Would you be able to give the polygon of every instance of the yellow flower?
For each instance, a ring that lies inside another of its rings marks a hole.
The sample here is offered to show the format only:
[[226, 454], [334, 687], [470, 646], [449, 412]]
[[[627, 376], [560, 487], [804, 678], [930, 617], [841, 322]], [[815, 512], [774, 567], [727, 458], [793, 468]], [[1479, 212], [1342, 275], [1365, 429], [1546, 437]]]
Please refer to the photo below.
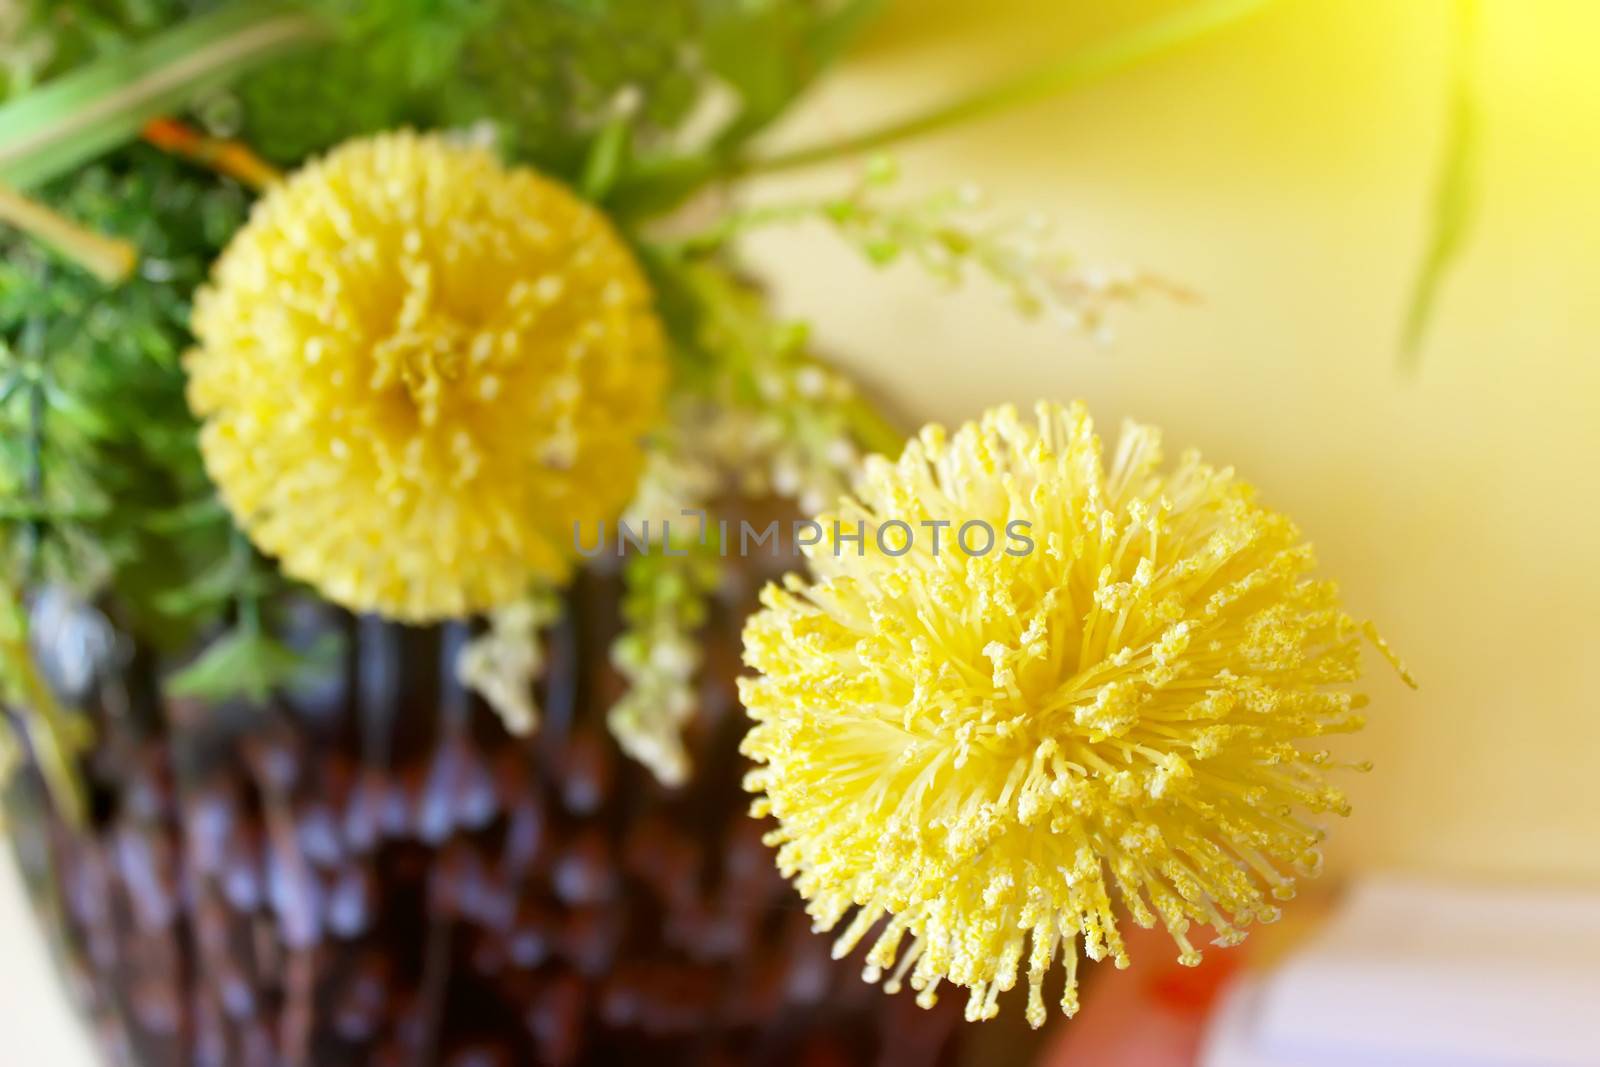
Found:
[[1200, 959], [1188, 936], [1192, 922], [1212, 927], [1218, 944], [1236, 944], [1249, 922], [1275, 919], [1297, 872], [1314, 874], [1322, 832], [1306, 815], [1346, 811], [1346, 799], [1322, 777], [1331, 760], [1313, 739], [1360, 728], [1364, 699], [1336, 688], [1358, 677], [1361, 628], [1340, 611], [1334, 586], [1308, 579], [1313, 557], [1291, 521], [1256, 504], [1252, 489], [1190, 454], [1164, 474], [1156, 431], [1130, 425], [1108, 465], [1085, 410], [1042, 404], [1032, 426], [1004, 407], [950, 437], [927, 427], [896, 462], [873, 456], [856, 497], [822, 520], [825, 540], [809, 551], [815, 579], [769, 587], [745, 631], [745, 661], [762, 676], [741, 681], [741, 696], [755, 722], [743, 748], [759, 765], [748, 777], [756, 814], [774, 816], [779, 865], [805, 898], [819, 929], [831, 930], [855, 910], [834, 948], [839, 957], [876, 928], [865, 977], [895, 992], [906, 978], [927, 1006], [942, 980], [969, 988], [968, 1019], [990, 1018], [1026, 964], [1029, 1023], [1045, 1021], [1042, 982], [1059, 957], [1067, 974], [1061, 1009], [1074, 1013], [1078, 954], [1128, 963], [1114, 915], [1113, 893], [1140, 926], [1163, 922], [1189, 964]]
[[200, 446], [224, 501], [259, 548], [336, 603], [411, 622], [479, 612], [518, 599], [534, 581], [563, 579], [571, 564], [574, 522], [593, 524], [613, 517], [630, 498], [642, 461], [640, 438], [656, 417], [665, 376], [662, 339], [646, 283], [630, 252], [602, 215], [560, 186], [527, 169], [505, 169], [490, 153], [432, 136], [398, 133], [347, 143], [271, 190], [216, 263], [211, 284], [196, 297], [192, 327], [200, 345], [187, 359], [190, 405], [204, 421]]

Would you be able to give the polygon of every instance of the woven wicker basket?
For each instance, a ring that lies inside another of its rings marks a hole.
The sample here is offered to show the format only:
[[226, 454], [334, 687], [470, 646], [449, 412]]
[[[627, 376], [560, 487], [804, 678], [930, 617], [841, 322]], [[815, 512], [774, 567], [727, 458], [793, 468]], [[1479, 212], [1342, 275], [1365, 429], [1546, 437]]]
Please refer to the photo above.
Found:
[[539, 733], [516, 739], [447, 670], [465, 628], [409, 629], [306, 604], [300, 614], [306, 632], [342, 628], [349, 653], [339, 680], [268, 710], [161, 701], [153, 662], [137, 648], [88, 701], [98, 737], [83, 769], [94, 796], [89, 827], [75, 830], [54, 815], [33, 772], [18, 776], [15, 837], [37, 905], [55, 932], [66, 969], [110, 1062], [153, 1065], [444, 1064], [952, 1064], [959, 997], [928, 1013], [859, 981], [860, 959], [830, 960], [829, 939], [812, 934], [798, 898], [779, 878], [740, 788], [742, 716], [734, 692], [739, 628], [763, 576], [750, 565], [716, 599], [705, 636], [702, 699], [688, 738], [697, 771], [688, 787], [670, 791], [616, 752], [603, 716], [621, 689], [606, 652], [618, 625], [616, 576], [590, 570], [572, 587], [566, 619], [552, 632]]

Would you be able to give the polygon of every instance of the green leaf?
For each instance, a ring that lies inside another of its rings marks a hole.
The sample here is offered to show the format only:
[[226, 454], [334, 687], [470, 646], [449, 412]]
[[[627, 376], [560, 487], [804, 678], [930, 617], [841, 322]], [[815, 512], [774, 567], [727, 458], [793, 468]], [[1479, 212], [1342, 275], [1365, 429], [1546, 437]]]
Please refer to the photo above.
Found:
[[28, 645], [29, 622], [21, 594], [0, 575], [0, 699], [11, 710], [27, 736], [29, 750], [55, 806], [70, 825], [82, 826], [88, 811], [88, 796], [77, 755], [87, 738], [83, 721], [72, 716], [59, 702], [38, 669]]
[[610, 119], [590, 146], [579, 188], [585, 197], [597, 202], [603, 199], [614, 185], [623, 171], [631, 148], [632, 120], [630, 115], [620, 114]]
[[220, 500], [215, 495], [191, 500], [171, 508], [157, 510], [150, 513], [143, 524], [152, 533], [167, 535], [178, 533], [198, 527], [218, 523], [231, 524], [231, 520]]
[[243, 697], [255, 701], [265, 700], [275, 691], [295, 686], [329, 667], [339, 655], [340, 645], [337, 637], [329, 635], [303, 654], [250, 627], [240, 627], [230, 631], [211, 644], [191, 664], [167, 678], [165, 689], [171, 696], [216, 701]]
[[742, 0], [706, 0], [707, 28], [705, 46], [708, 66], [739, 93], [742, 111], [717, 139], [715, 150], [724, 152], [737, 147], [775, 120], [839, 55], [883, 5], [883, 0], [852, 0], [833, 11], [818, 14], [791, 4]]
[[242, 595], [256, 594], [262, 591], [259, 581], [254, 580], [249, 556], [239, 552], [233, 552], [217, 561], [211, 568], [198, 574], [192, 581], [164, 590], [152, 598], [153, 605], [160, 611], [173, 615], [182, 615], [228, 603]]
[[706, 69], [738, 98], [738, 111], [708, 144], [694, 147], [686, 152], [642, 160], [623, 177], [609, 205], [616, 211], [635, 218], [668, 210], [729, 168], [747, 143], [782, 115], [801, 93], [836, 60], [884, 5], [884, 0], [851, 0], [830, 10], [778, 0], [699, 0], [702, 44]]
[[45, 389], [45, 398], [50, 409], [61, 416], [68, 424], [87, 437], [98, 440], [109, 440], [117, 435], [119, 428], [114, 420], [79, 397], [52, 384], [46, 384]]
[[230, 82], [251, 69], [325, 38], [325, 24], [295, 5], [267, 0], [242, 0], [215, 13], [190, 20], [122, 52], [110, 55], [27, 93], [0, 108], [0, 182], [24, 189], [37, 186], [137, 137], [144, 122], [186, 104], [196, 93]]
[[1447, 274], [1465, 248], [1476, 211], [1476, 178], [1478, 167], [1480, 112], [1478, 100], [1476, 46], [1479, 0], [1456, 0], [1451, 95], [1448, 123], [1432, 207], [1431, 230], [1422, 263], [1415, 280], [1404, 323], [1399, 362], [1403, 371], [1414, 372], [1419, 364], [1427, 330]]

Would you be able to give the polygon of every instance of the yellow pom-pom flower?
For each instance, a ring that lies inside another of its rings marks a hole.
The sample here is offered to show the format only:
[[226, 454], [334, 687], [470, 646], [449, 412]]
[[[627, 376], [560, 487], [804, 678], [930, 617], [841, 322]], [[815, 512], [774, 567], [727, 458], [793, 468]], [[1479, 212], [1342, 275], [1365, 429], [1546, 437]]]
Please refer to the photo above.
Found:
[[204, 420], [201, 444], [207, 468], [228, 507], [259, 548], [336, 603], [412, 622], [459, 616], [512, 602], [534, 582], [562, 579], [571, 565], [574, 526], [613, 518], [631, 495], [642, 463], [641, 437], [656, 418], [665, 377], [662, 337], [646, 282], [631, 253], [600, 212], [532, 170], [504, 168], [489, 152], [432, 136], [397, 132], [348, 143], [273, 188], [221, 256], [192, 313], [198, 347], [187, 359], [191, 408]]
[[1066, 971], [1062, 1010], [1075, 1012], [1078, 955], [1127, 963], [1112, 894], [1140, 926], [1164, 923], [1188, 964], [1198, 961], [1190, 924], [1209, 925], [1218, 944], [1237, 943], [1249, 922], [1275, 919], [1299, 872], [1314, 873], [1322, 832], [1307, 815], [1346, 812], [1346, 799], [1322, 777], [1331, 760], [1314, 740], [1361, 727], [1363, 698], [1338, 688], [1359, 676], [1362, 628], [1340, 611], [1334, 586], [1309, 579], [1313, 556], [1291, 521], [1259, 505], [1249, 487], [1191, 454], [1163, 474], [1158, 433], [1130, 425], [1109, 464], [1084, 409], [1042, 405], [1033, 424], [1002, 407], [951, 436], [927, 427], [895, 463], [877, 456], [809, 554], [814, 580], [769, 587], [744, 633], [746, 662], [761, 674], [741, 681], [741, 695], [755, 723], [745, 741], [756, 814], [777, 820], [769, 839], [823, 931], [851, 917], [834, 947], [841, 957], [873, 930], [865, 976], [895, 992], [907, 979], [926, 1006], [943, 980], [969, 989], [968, 1018], [988, 1018], [1026, 966], [1029, 1022], [1044, 1022], [1043, 980], [1059, 958]]

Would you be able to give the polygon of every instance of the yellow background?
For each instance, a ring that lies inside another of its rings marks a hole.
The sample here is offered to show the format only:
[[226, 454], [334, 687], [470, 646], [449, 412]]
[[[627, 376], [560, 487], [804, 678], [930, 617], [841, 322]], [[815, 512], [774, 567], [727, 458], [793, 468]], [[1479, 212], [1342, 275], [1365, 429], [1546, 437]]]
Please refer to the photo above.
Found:
[[[897, 152], [909, 192], [973, 180], [1005, 211], [1044, 210], [1085, 258], [1147, 266], [1202, 292], [1200, 307], [1144, 306], [1120, 314], [1117, 343], [1106, 352], [1047, 323], [1019, 323], [999, 294], [976, 285], [954, 297], [907, 265], [880, 277], [819, 227], [753, 238], [749, 258], [774, 284], [786, 311], [813, 319], [826, 346], [912, 418], [958, 421], [997, 401], [1084, 397], [1105, 430], [1131, 416], [1165, 427], [1170, 452], [1190, 444], [1238, 470], [1305, 528], [1354, 613], [1376, 619], [1423, 684], [1411, 694], [1372, 656], [1372, 727], [1357, 740], [1378, 768], [1350, 782], [1357, 812], [1332, 835], [1331, 864], [1513, 880], [1600, 881], [1600, 236], [1600, 6], [1588, 0], [1485, 0], [1482, 29], [1484, 112], [1480, 215], [1468, 253], [1447, 285], [1418, 377], [1396, 374], [1397, 332], [1425, 235], [1447, 100], [1451, 8], [1442, 0], [1283, 0], [1247, 23], [1073, 95], [934, 137]], [[1083, 4], [1044, 0], [902, 0], [863, 51], [803, 109], [781, 139], [795, 143], [859, 129], [1168, 9], [1172, 4]], [[841, 187], [855, 170], [842, 166], [770, 183], [767, 196]]]

